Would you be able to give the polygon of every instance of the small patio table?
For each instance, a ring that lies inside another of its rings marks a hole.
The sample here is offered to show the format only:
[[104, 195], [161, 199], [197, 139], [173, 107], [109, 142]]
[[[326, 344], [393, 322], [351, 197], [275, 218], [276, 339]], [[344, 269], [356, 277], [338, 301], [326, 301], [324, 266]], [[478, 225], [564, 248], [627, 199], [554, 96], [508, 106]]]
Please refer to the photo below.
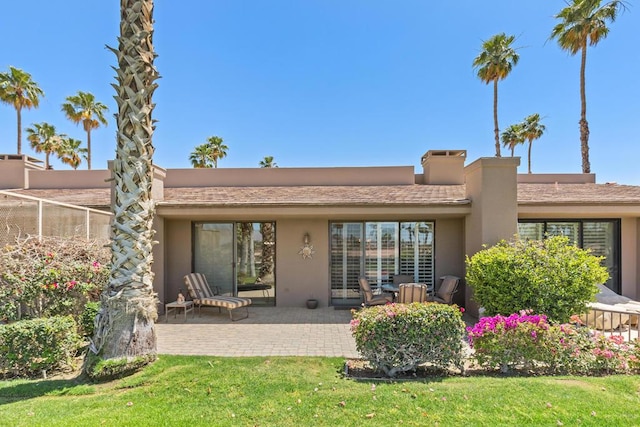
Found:
[[193, 312], [193, 316], [195, 316], [194, 305], [193, 301], [187, 301], [181, 302], [176, 301], [169, 303], [165, 304], [165, 319], [168, 323], [168, 317], [169, 311], [174, 310], [174, 317], [176, 319], [177, 313], [180, 309], [184, 309], [184, 314], [185, 322], [187, 319], [187, 313], [191, 311]]

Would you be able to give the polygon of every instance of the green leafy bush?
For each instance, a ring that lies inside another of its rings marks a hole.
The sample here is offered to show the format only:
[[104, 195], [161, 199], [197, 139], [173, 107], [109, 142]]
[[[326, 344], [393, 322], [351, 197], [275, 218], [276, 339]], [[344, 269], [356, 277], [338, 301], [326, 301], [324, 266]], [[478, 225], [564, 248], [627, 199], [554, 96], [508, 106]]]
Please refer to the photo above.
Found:
[[97, 300], [100, 292], [109, 281], [108, 263], [110, 254], [103, 242], [81, 239], [45, 238], [40, 241], [34, 238], [28, 238], [0, 249], [0, 315], [0, 320], [9, 321], [31, 318], [71, 314], [75, 316], [80, 315], [86, 301]]
[[71, 316], [24, 320], [5, 325], [0, 325], [0, 374], [4, 376], [28, 376], [41, 375], [42, 371], [56, 371], [72, 367], [74, 358], [80, 342], [75, 321]]
[[480, 251], [466, 260], [467, 271], [466, 282], [474, 291], [474, 298], [489, 316], [500, 314], [506, 315], [524, 310], [530, 310], [536, 313], [545, 313], [553, 322], [567, 322], [571, 315], [587, 312], [586, 304], [593, 300], [598, 291], [597, 285], [606, 282], [608, 275], [607, 269], [601, 265], [601, 257], [592, 256], [588, 251], [569, 244], [568, 238], [557, 236], [540, 241], [527, 241], [517, 240], [513, 242], [502, 241], [490, 248]]
[[579, 374], [584, 375], [640, 372], [640, 342], [636, 341], [627, 344], [621, 335], [606, 336], [600, 333], [594, 332], [576, 323], [550, 324], [545, 315], [534, 315], [523, 312], [506, 317], [501, 315], [481, 318], [474, 326], [467, 329], [470, 344], [474, 351], [474, 357], [480, 365], [492, 369], [499, 369], [504, 373], [514, 369], [524, 369], [531, 372], [554, 374]]
[[414, 370], [421, 364], [429, 363], [439, 368], [447, 368], [453, 365], [463, 370], [463, 340], [465, 333], [465, 326], [460, 309], [454, 305], [412, 303], [414, 304], [390, 304], [366, 308], [354, 313], [354, 318], [351, 323], [351, 329], [359, 352], [375, 367], [391, 377], [398, 373]]
[[96, 301], [90, 301], [85, 304], [84, 309], [80, 317], [80, 331], [83, 336], [88, 337], [92, 337], [94, 333], [95, 329], [95, 319], [99, 310], [100, 306], [100, 302]]

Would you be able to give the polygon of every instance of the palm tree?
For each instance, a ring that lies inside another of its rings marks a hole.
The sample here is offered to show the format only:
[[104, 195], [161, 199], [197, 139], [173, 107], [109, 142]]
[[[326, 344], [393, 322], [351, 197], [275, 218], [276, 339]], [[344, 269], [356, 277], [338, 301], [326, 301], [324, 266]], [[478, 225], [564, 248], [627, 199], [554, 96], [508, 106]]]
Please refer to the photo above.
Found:
[[264, 159], [259, 162], [259, 166], [262, 168], [277, 168], [278, 166], [275, 162], [273, 156], [265, 156]]
[[210, 145], [206, 144], [202, 144], [195, 147], [189, 158], [193, 167], [196, 168], [213, 168], [212, 151]]
[[155, 205], [151, 192], [153, 177], [152, 155], [154, 151], [152, 137], [155, 126], [152, 117], [153, 108], [152, 95], [157, 87], [156, 80], [159, 76], [153, 62], [156, 56], [153, 46], [153, 0], [120, 0], [121, 19], [117, 50], [110, 48], [117, 56], [118, 65], [116, 69], [117, 133], [116, 158], [113, 165], [114, 191], [111, 248], [112, 252], [110, 282], [101, 295], [101, 306], [96, 319], [96, 329], [84, 369], [95, 377], [102, 377], [103, 373], [98, 370], [100, 360], [113, 362], [109, 366], [119, 366], [116, 373], [123, 374], [134, 370], [156, 359], [157, 343], [154, 323], [157, 318], [157, 297], [153, 290], [152, 254]]
[[83, 143], [79, 140], [71, 138], [65, 138], [63, 142], [62, 148], [58, 154], [61, 162], [70, 166], [75, 170], [78, 168], [81, 163], [83, 158], [87, 159], [88, 149], [79, 146]]
[[210, 157], [213, 163], [214, 168], [217, 168], [217, 163], [218, 159], [222, 159], [222, 158], [226, 157], [228, 148], [223, 142], [223, 138], [216, 136], [212, 136], [207, 139], [207, 142], [211, 149]]
[[[274, 223], [270, 222], [260, 222], [260, 230], [262, 237], [262, 254], [260, 270], [258, 276], [262, 282], [266, 283], [273, 282], [274, 278], [275, 254], [275, 236]], [[266, 156], [260, 163], [260, 167], [267, 168], [278, 167], [274, 161], [272, 156]]]
[[502, 132], [501, 137], [504, 148], [509, 148], [511, 152], [511, 157], [514, 157], [514, 151], [516, 146], [524, 143], [525, 140], [522, 131], [523, 131], [521, 123], [517, 123], [509, 126], [506, 130]]
[[580, 80], [581, 114], [579, 123], [582, 161], [582, 173], [590, 173], [589, 148], [589, 128], [586, 116], [585, 72], [586, 64], [587, 44], [595, 46], [608, 35], [609, 29], [606, 22], [614, 22], [620, 9], [624, 7], [624, 3], [619, 0], [608, 1], [603, 6], [601, 0], [573, 0], [554, 17], [563, 20], [552, 29], [551, 38], [556, 38], [560, 48], [567, 51], [572, 55], [576, 55], [579, 51], [581, 55]]
[[521, 124], [522, 128], [522, 135], [524, 139], [528, 141], [528, 173], [531, 174], [531, 154], [532, 144], [533, 140], [539, 139], [543, 134], [546, 129], [546, 127], [540, 123], [541, 119], [538, 113], [527, 116]]
[[498, 120], [498, 81], [506, 78], [510, 73], [519, 60], [519, 56], [516, 51], [512, 46], [516, 36], [508, 36], [504, 33], [500, 33], [483, 42], [482, 47], [482, 51], [473, 61], [473, 67], [477, 69], [477, 75], [486, 85], [493, 81], [494, 100], [493, 104], [494, 126], [496, 157], [500, 157], [500, 144]]
[[65, 135], [58, 135], [54, 126], [45, 122], [42, 122], [26, 129], [31, 146], [37, 153], [45, 153], [45, 168], [47, 171], [50, 167], [49, 159], [51, 154], [57, 154], [62, 151]]
[[10, 66], [8, 72], [4, 73], [0, 73], [0, 101], [13, 106], [17, 114], [17, 154], [21, 155], [21, 135], [22, 123], [21, 110], [24, 108], [29, 109], [38, 107], [40, 97], [44, 97], [44, 92], [32, 79], [30, 74], [14, 67]]
[[104, 116], [105, 113], [109, 108], [100, 102], [97, 102], [93, 94], [80, 91], [75, 95], [66, 97], [67, 102], [62, 104], [62, 110], [68, 119], [77, 124], [82, 123], [84, 129], [87, 135], [87, 166], [90, 171], [91, 168], [91, 131], [98, 128], [100, 124], [107, 125], [107, 121]]

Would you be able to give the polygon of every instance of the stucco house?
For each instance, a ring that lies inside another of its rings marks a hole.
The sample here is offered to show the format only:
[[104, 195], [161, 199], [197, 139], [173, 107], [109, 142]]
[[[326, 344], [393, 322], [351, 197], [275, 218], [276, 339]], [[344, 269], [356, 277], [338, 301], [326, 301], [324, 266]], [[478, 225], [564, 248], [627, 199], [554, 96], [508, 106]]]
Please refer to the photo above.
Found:
[[[437, 284], [441, 275], [465, 276], [465, 257], [502, 239], [510, 239], [517, 233], [528, 238], [542, 238], [546, 233], [567, 235], [577, 244], [603, 256], [611, 276], [606, 285], [617, 293], [636, 300], [640, 298], [640, 186], [596, 183], [595, 174], [517, 174], [519, 157], [481, 158], [468, 163], [465, 150], [430, 150], [421, 158], [422, 172], [411, 166], [313, 168], [165, 169], [156, 166], [153, 193], [157, 202], [154, 288], [162, 302], [171, 302], [184, 286], [182, 276], [193, 271], [201, 272], [224, 293], [252, 296], [257, 304], [301, 307], [309, 297], [318, 299], [321, 306], [351, 306], [360, 303], [358, 276], [365, 274], [375, 286], [389, 282], [394, 274], [411, 274], [418, 282]], [[37, 160], [27, 156], [0, 155], [0, 189], [93, 208], [110, 209], [110, 170], [45, 170]], [[455, 300], [473, 313], [476, 309], [469, 290], [463, 285]]]

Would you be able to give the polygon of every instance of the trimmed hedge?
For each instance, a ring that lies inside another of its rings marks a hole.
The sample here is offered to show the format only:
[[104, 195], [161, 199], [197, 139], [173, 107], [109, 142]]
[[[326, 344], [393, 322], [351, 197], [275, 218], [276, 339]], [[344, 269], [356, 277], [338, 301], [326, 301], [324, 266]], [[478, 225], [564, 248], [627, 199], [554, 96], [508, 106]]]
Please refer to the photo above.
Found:
[[411, 304], [390, 304], [366, 308], [354, 313], [354, 318], [351, 323], [351, 329], [356, 342], [357, 350], [375, 367], [382, 370], [388, 376], [393, 377], [398, 373], [415, 370], [421, 364], [429, 363], [436, 367], [444, 369], [454, 366], [462, 370], [464, 361], [463, 342], [465, 328], [461, 311], [457, 306], [432, 303], [413, 303]]
[[73, 367], [73, 359], [78, 349], [80, 341], [75, 320], [70, 316], [42, 318], [20, 321], [5, 325], [0, 325], [0, 375], [7, 376], [41, 376], [43, 371], [58, 371]]

